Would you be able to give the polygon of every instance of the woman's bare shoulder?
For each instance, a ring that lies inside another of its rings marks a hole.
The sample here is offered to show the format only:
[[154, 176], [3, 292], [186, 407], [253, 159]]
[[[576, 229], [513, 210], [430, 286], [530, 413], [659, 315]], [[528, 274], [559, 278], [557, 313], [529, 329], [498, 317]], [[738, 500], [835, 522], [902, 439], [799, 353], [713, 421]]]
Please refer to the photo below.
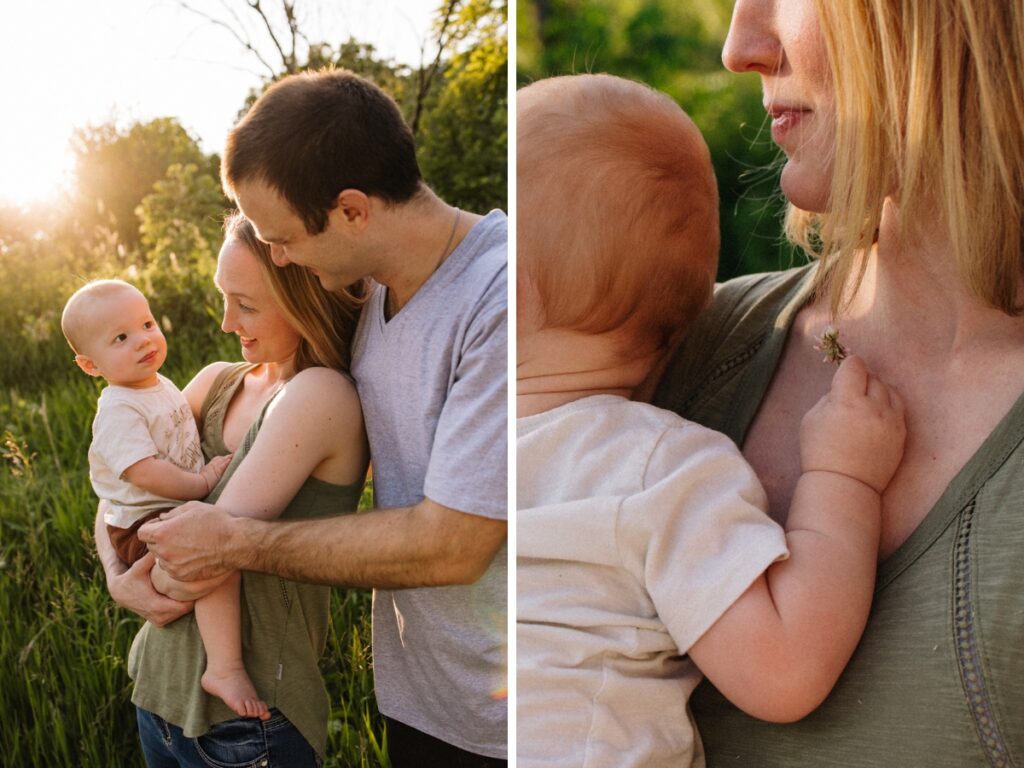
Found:
[[361, 421], [361, 410], [355, 385], [352, 380], [336, 370], [323, 367], [312, 367], [299, 372], [287, 382], [274, 405], [274, 409], [292, 414], [299, 412], [313, 412], [324, 418], [345, 414], [359, 414]]

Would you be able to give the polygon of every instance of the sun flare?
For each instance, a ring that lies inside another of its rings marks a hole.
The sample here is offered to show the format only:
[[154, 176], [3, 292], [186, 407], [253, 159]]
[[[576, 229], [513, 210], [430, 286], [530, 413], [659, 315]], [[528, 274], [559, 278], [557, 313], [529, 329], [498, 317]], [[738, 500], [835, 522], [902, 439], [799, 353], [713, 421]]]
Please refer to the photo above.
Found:
[[23, 205], [52, 199], [57, 196], [61, 189], [68, 186], [73, 164], [73, 158], [67, 144], [67, 135], [52, 131], [33, 131], [22, 126], [0, 126], [0, 203]]

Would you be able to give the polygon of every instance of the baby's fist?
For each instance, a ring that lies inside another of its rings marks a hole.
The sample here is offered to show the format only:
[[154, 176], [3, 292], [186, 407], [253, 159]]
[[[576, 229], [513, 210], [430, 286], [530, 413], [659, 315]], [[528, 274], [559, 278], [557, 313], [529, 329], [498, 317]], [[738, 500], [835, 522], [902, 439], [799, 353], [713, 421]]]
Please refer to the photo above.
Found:
[[870, 373], [860, 357], [850, 356], [843, 361], [833, 379], [831, 390], [805, 415], [801, 425], [801, 461], [803, 471], [832, 471], [858, 479], [881, 493], [887, 486], [902, 458], [905, 439], [904, 405], [899, 395]]
[[209, 460], [203, 468], [202, 473], [207, 480], [211, 489], [216, 485], [232, 460], [233, 454], [217, 456]]

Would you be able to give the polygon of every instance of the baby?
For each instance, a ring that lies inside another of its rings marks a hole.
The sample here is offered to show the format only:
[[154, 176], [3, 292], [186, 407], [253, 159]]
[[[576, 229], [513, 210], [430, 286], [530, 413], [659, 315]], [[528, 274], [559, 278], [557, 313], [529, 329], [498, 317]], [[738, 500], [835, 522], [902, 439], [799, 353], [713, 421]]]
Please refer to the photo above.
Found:
[[[109, 385], [100, 394], [89, 453], [90, 477], [95, 493], [107, 503], [104, 515], [111, 541], [121, 560], [130, 565], [145, 555], [148, 547], [137, 538], [138, 528], [146, 521], [186, 501], [206, 498], [229, 464], [231, 456], [219, 456], [204, 464], [197, 427], [189, 403], [172, 382], [158, 373], [167, 356], [167, 343], [141, 291], [119, 279], [90, 282], [74, 293], [65, 306], [61, 322], [64, 334], [75, 353], [75, 362], [86, 374], [103, 377]], [[207, 654], [207, 668], [202, 680], [206, 692], [219, 696], [240, 715], [267, 719], [270, 711], [256, 693], [241, 660], [239, 581], [237, 573], [195, 603], [195, 616]]]
[[826, 698], [857, 644], [870, 608], [880, 531], [881, 495], [902, 457], [905, 430], [901, 400], [852, 356], [841, 363], [828, 394], [804, 418], [801, 433], [802, 472], [784, 531], [766, 515], [766, 496], [753, 472], [729, 438], [630, 398], [710, 299], [716, 267], [718, 243], [717, 192], [708, 152], [696, 126], [670, 99], [644, 86], [607, 75], [581, 75], [540, 81], [518, 92], [517, 401], [518, 513], [517, 524], [518, 766], [703, 766], [702, 749], [688, 710], [688, 697], [704, 673], [733, 702], [754, 716], [779, 721], [800, 719]]

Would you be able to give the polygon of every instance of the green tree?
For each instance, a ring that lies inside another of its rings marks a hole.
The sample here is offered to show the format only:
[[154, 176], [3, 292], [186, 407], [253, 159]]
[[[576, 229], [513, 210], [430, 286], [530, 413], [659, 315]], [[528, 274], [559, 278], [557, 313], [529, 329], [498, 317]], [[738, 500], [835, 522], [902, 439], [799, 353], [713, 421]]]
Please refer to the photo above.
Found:
[[139, 223], [134, 212], [140, 202], [151, 190], [155, 182], [164, 178], [167, 168], [173, 164], [189, 164], [208, 169], [215, 167], [216, 161], [204, 155], [193, 137], [174, 118], [160, 118], [145, 122], [137, 122], [122, 130], [112, 123], [77, 130], [72, 137], [71, 147], [75, 157], [76, 192], [75, 209], [76, 217], [86, 233], [98, 227], [111, 229], [125, 248], [132, 249], [139, 244]]
[[222, 221], [229, 206], [215, 177], [194, 164], [172, 164], [137, 208], [137, 215], [140, 221], [141, 251], [137, 263], [128, 269], [128, 277], [142, 288], [167, 332], [194, 343], [185, 346], [213, 349], [208, 340], [217, 342], [216, 323], [219, 299], [213, 280], [217, 253], [223, 240]]
[[425, 177], [447, 202], [476, 211], [507, 207], [507, 81], [508, 75], [507, 2], [488, 0], [471, 0], [457, 7], [453, 27], [454, 41], [460, 48], [445, 69], [437, 97], [427, 103], [420, 132], [418, 157]]
[[167, 168], [164, 178], [154, 184], [153, 189], [142, 201], [136, 211], [140, 224], [141, 244], [148, 263], [164, 269], [189, 273], [208, 264], [221, 240], [221, 223], [228, 204], [221, 191], [217, 180], [194, 164], [175, 163]]

